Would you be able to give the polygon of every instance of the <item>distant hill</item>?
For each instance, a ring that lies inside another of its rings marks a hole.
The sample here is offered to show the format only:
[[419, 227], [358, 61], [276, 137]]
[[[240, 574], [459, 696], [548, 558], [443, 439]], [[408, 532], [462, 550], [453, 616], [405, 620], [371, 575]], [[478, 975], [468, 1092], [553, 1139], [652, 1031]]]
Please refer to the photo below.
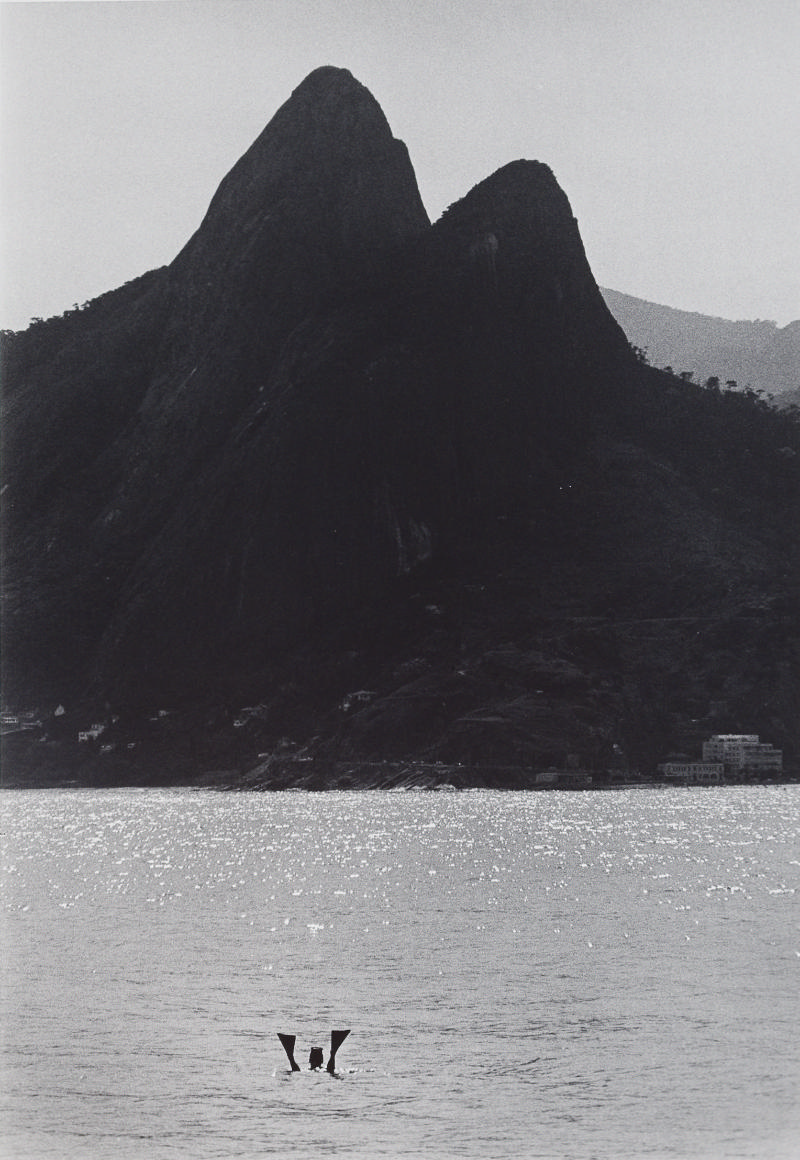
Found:
[[670, 365], [676, 373], [692, 371], [696, 382], [703, 382], [715, 375], [723, 384], [728, 380], [735, 380], [740, 388], [751, 387], [773, 396], [781, 403], [800, 403], [800, 321], [794, 321], [782, 328], [768, 320], [734, 321], [676, 309], [637, 298], [614, 290], [600, 288], [606, 303], [632, 343], [646, 352], [649, 364], [662, 368]]

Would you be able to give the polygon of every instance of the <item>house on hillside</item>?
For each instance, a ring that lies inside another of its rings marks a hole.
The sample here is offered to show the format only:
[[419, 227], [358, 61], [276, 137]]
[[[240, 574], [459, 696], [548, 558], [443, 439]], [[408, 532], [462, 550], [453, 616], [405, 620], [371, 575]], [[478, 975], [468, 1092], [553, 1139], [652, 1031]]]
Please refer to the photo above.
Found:
[[81, 742], [96, 741], [105, 729], [105, 723], [94, 723], [89, 730], [79, 731], [78, 736], [78, 741]]
[[353, 706], [364, 705], [369, 703], [376, 695], [375, 691], [363, 690], [359, 690], [346, 695], [340, 705], [341, 712], [348, 712]]

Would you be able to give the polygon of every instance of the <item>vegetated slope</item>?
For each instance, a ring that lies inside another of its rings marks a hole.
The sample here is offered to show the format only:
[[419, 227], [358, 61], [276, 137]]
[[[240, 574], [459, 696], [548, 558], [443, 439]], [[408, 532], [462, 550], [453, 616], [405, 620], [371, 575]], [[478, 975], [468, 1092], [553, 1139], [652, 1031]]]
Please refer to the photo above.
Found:
[[699, 383], [715, 376], [722, 384], [733, 379], [740, 389], [748, 387], [772, 396], [782, 404], [800, 404], [800, 320], [780, 328], [772, 321], [734, 321], [675, 309], [604, 288], [602, 293], [607, 304], [632, 344], [647, 352], [648, 362], [657, 367], [671, 366], [676, 374], [689, 371]]
[[[99, 760], [125, 778], [148, 762], [166, 771], [230, 766], [244, 773], [272, 750], [346, 759], [405, 758], [539, 766], [573, 755], [600, 767], [623, 749], [633, 762], [652, 762], [677, 743], [691, 746], [708, 726], [752, 729], [797, 752], [796, 606], [797, 424], [754, 398], [686, 384], [638, 363], [594, 282], [567, 199], [545, 164], [517, 160], [494, 173], [429, 227], [405, 149], [394, 140], [375, 100], [344, 70], [322, 69], [307, 78], [221, 185], [202, 227], [174, 262], [71, 316], [12, 337], [7, 388], [6, 685], [22, 700], [109, 705], [120, 721], [104, 735], [119, 750]], [[137, 723], [159, 704], [178, 710], [148, 744]]]

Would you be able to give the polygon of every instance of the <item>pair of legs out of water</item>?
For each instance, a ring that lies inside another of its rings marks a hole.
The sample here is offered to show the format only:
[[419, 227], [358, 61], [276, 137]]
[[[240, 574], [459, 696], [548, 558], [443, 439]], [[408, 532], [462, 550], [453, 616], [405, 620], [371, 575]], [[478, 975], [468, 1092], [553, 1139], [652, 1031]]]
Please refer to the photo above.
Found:
[[[331, 1049], [326, 1071], [333, 1074], [335, 1070], [335, 1057], [337, 1051], [350, 1032], [349, 1030], [335, 1030], [331, 1032]], [[293, 1072], [301, 1070], [294, 1057], [294, 1049], [297, 1036], [278, 1033], [279, 1038], [285, 1050]], [[324, 1059], [322, 1049], [318, 1047], [312, 1047], [309, 1056], [309, 1067], [312, 1071], [322, 1067]]]

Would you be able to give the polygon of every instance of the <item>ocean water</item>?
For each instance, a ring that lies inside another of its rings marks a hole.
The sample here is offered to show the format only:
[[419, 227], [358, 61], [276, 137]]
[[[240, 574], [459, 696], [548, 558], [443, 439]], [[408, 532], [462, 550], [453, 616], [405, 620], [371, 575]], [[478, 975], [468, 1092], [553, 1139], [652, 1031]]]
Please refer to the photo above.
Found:
[[[2, 1087], [0, 1153], [4, 1158], [134, 1160], [283, 1157], [570, 1158], [787, 1158], [800, 1156], [800, 787], [659, 788], [577, 793], [218, 793], [185, 791], [8, 791], [0, 796], [2, 815]], [[327, 1046], [331, 1028], [352, 1028], [337, 1058], [338, 1074], [290, 1072], [276, 1033], [296, 1034], [298, 1061], [305, 1067], [311, 1045]]]

